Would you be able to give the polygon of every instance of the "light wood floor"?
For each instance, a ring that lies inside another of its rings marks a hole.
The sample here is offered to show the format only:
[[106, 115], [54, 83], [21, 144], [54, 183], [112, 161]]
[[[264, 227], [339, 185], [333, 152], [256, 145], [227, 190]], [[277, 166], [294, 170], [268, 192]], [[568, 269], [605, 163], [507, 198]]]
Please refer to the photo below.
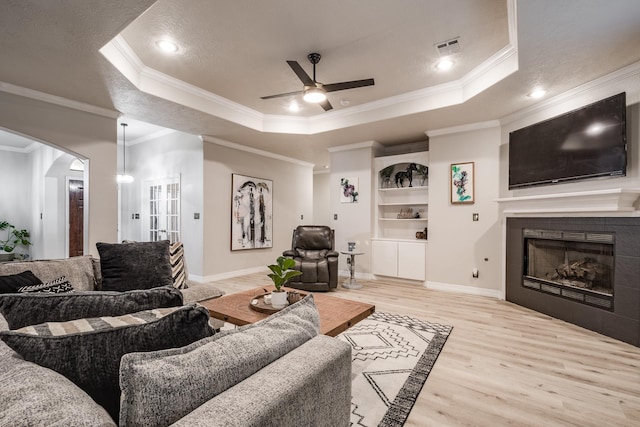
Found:
[[[377, 311], [408, 315], [417, 318], [450, 325], [454, 328], [427, 381], [406, 424], [412, 426], [640, 426], [640, 348], [635, 347], [510, 303], [485, 297], [462, 295], [428, 290], [419, 285], [380, 281], [361, 281], [365, 288], [358, 290], [339, 289], [333, 296], [373, 303]], [[217, 286], [228, 293], [270, 284], [270, 280], [262, 273], [215, 282]]]

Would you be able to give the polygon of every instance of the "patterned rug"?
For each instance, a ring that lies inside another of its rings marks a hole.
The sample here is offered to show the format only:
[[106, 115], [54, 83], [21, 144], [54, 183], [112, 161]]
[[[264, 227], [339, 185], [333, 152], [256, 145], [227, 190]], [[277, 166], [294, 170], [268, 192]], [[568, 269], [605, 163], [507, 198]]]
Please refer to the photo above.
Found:
[[405, 316], [381, 313], [374, 314], [337, 336], [352, 346], [352, 399], [351, 426], [403, 426], [431, 370], [453, 327], [420, 320]]

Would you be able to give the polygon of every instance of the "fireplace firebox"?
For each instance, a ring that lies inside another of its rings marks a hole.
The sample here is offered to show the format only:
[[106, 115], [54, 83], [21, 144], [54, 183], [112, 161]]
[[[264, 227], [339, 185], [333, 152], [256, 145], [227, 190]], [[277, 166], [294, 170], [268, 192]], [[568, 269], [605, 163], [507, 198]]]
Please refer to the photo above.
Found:
[[614, 235], [609, 233], [593, 233], [557, 230], [523, 229], [524, 253], [522, 286], [560, 297], [565, 298], [611, 310], [613, 309], [614, 274]]
[[640, 347], [640, 217], [508, 217], [506, 223], [506, 300]]

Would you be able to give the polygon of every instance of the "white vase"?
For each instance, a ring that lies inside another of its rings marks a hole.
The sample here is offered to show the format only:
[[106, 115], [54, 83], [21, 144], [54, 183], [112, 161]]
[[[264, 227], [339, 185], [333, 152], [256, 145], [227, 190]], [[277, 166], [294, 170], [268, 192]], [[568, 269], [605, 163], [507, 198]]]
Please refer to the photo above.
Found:
[[280, 292], [272, 291], [271, 294], [271, 303], [274, 308], [278, 309], [286, 307], [288, 305], [287, 296], [287, 292], [284, 291]]

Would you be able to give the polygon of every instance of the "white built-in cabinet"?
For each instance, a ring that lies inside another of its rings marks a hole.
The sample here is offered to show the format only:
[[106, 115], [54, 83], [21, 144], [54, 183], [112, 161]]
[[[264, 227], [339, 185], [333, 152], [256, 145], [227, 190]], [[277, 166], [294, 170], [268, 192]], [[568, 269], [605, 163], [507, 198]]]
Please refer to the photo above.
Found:
[[[417, 238], [415, 233], [426, 232], [428, 221], [428, 175], [425, 170], [428, 166], [428, 152], [422, 152], [375, 158], [376, 183], [375, 198], [375, 228], [372, 240], [372, 274], [422, 281], [426, 280], [427, 240]], [[413, 181], [411, 186], [406, 178], [400, 181], [395, 179], [398, 172], [406, 172], [411, 163], [418, 165], [418, 170], [412, 172]]]

